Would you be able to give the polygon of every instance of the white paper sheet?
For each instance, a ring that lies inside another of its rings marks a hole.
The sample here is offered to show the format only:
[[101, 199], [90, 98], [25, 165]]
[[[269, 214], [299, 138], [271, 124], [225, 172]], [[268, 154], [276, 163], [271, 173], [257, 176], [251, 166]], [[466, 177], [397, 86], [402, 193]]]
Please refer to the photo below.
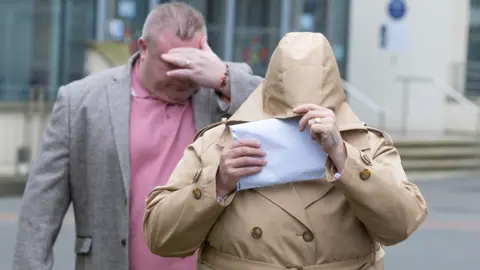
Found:
[[298, 123], [299, 119], [288, 119], [286, 120], [274, 119], [263, 120], [229, 126], [230, 128], [233, 140], [244, 139], [256, 139], [260, 141], [262, 150], [266, 152], [267, 165], [259, 173], [241, 178], [237, 185], [237, 190], [242, 190], [287, 183], [292, 182], [319, 179], [325, 178], [325, 164], [327, 156], [316, 141], [312, 140], [308, 128], [303, 132], [298, 131]]

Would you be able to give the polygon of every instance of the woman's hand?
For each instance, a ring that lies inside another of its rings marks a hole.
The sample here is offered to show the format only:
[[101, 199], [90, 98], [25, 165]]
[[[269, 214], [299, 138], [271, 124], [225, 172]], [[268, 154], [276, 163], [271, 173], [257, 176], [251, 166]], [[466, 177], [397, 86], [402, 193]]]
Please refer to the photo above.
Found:
[[224, 148], [222, 153], [218, 172], [216, 182], [217, 195], [222, 196], [222, 197], [230, 193], [235, 190], [238, 181], [240, 177], [254, 174], [260, 172], [263, 167], [266, 163], [266, 161], [263, 157], [265, 156], [265, 152], [260, 149], [260, 143], [255, 140], [239, 140], [234, 142], [228, 147]]
[[318, 141], [325, 153], [327, 153], [334, 163], [338, 171], [342, 171], [347, 158], [347, 154], [344, 142], [336, 125], [336, 117], [332, 110], [313, 104], [304, 104], [294, 108], [293, 112], [297, 114], [304, 115], [299, 122], [299, 130], [303, 132], [307, 126], [309, 128], [312, 138]]

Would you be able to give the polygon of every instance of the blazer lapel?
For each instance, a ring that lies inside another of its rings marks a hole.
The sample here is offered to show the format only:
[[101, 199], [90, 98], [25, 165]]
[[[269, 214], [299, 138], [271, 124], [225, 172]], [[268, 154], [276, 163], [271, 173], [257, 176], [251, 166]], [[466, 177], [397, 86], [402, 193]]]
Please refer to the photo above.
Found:
[[117, 74], [113, 78], [114, 82], [107, 90], [107, 96], [111, 122], [121, 171], [125, 194], [128, 197], [130, 186], [130, 173], [129, 150], [130, 106], [131, 97], [130, 82], [130, 73], [132, 62], [138, 54], [134, 54], [129, 61], [128, 67], [126, 66]]

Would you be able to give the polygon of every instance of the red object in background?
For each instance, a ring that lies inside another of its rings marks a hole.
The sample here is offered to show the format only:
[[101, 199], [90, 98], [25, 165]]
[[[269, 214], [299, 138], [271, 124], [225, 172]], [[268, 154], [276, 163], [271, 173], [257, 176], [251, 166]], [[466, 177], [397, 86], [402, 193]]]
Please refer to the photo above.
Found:
[[255, 65], [259, 63], [259, 62], [262, 64], [266, 64], [268, 60], [269, 55], [268, 48], [264, 47], [261, 47], [261, 37], [257, 35], [254, 35], [250, 40], [250, 44], [247, 45], [247, 47], [242, 49], [242, 51], [241, 56], [243, 61], [246, 62], [251, 65]]
[[131, 39], [129, 43], [129, 51], [132, 56], [138, 49], [137, 46], [137, 44], [136, 40], [132, 39]]
[[268, 57], [268, 48], [263, 47], [265, 48], [260, 49], [259, 56], [260, 60], [265, 63], [267, 61]]
[[249, 58], [249, 50], [246, 48], [245, 47], [242, 51], [242, 59], [244, 62], [248, 62]]
[[133, 36], [131, 31], [130, 28], [126, 27], [124, 33], [124, 43], [128, 45], [128, 49], [131, 56], [132, 55], [137, 51], [137, 43]]

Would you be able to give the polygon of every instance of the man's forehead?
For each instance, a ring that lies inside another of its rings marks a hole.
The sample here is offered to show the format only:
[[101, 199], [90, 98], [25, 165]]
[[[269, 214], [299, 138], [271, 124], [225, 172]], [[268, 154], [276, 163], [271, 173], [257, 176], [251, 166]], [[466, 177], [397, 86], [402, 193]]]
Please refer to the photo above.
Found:
[[157, 49], [162, 53], [167, 53], [169, 50], [180, 47], [190, 47], [199, 49], [201, 46], [201, 44], [204, 36], [199, 33], [195, 35], [192, 39], [188, 40], [183, 40], [176, 36], [174, 33], [170, 32], [162, 32], [164, 33], [159, 33], [158, 38], [156, 44]]

